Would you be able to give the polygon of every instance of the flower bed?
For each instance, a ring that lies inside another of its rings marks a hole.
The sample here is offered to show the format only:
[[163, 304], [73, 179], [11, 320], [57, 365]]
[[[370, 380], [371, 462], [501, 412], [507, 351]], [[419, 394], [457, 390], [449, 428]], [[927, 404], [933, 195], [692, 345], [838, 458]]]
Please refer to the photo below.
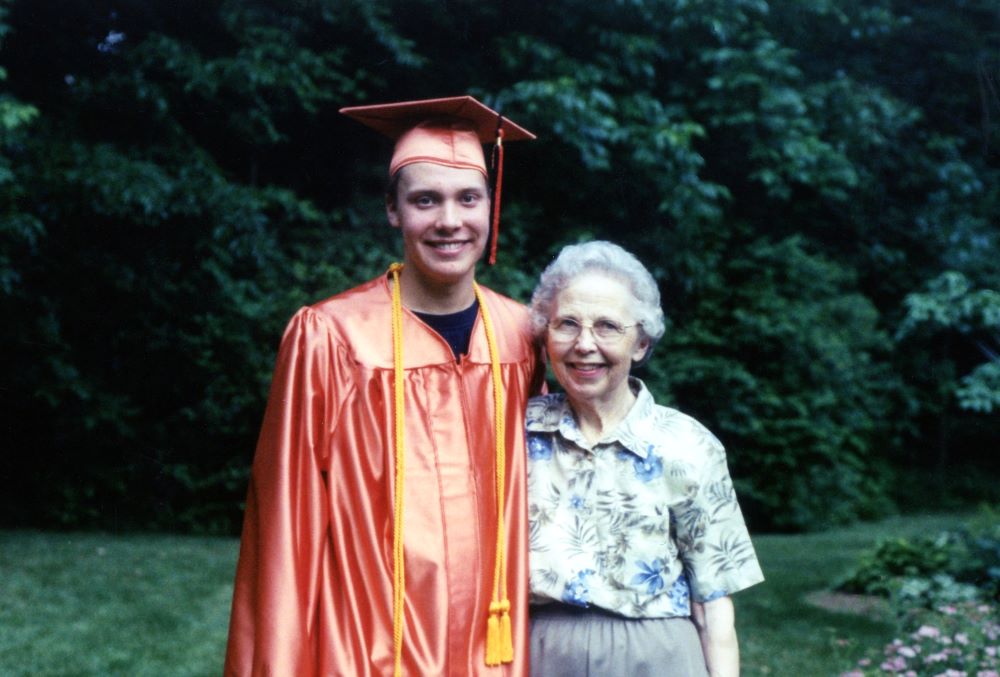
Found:
[[885, 646], [880, 652], [875, 652], [859, 660], [855, 669], [842, 673], [840, 677], [869, 677], [887, 675], [901, 675], [908, 677], [1000, 677], [1000, 618], [997, 605], [990, 603], [964, 602], [954, 605], [946, 605], [934, 610], [920, 610], [912, 613], [906, 624], [914, 629]]

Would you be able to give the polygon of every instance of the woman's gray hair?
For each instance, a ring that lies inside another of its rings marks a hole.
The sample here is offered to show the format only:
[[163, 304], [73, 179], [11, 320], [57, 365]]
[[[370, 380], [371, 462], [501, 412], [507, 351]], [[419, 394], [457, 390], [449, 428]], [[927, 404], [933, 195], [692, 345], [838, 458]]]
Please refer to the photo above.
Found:
[[658, 287], [653, 277], [638, 259], [621, 247], [608, 241], [593, 241], [564, 247], [556, 258], [543, 272], [532, 296], [530, 310], [534, 334], [537, 338], [543, 335], [551, 318], [552, 307], [557, 295], [577, 277], [585, 273], [597, 272], [622, 280], [631, 291], [635, 304], [633, 311], [642, 336], [649, 340], [650, 346], [642, 362], [650, 355], [653, 345], [663, 336], [665, 329], [664, 314], [660, 306], [660, 296]]

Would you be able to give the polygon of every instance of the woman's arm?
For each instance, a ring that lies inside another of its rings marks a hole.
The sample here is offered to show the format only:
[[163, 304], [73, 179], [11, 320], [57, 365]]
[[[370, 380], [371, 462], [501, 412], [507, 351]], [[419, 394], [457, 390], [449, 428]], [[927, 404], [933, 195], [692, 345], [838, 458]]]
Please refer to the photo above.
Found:
[[692, 604], [692, 617], [698, 630], [710, 677], [739, 677], [739, 649], [735, 626], [735, 615], [733, 603], [728, 595], [708, 602]]

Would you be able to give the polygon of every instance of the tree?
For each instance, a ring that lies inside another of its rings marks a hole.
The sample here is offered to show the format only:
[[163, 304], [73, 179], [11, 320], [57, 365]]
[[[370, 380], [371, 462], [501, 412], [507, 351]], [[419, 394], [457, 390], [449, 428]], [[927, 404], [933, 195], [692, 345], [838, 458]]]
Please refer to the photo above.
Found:
[[[1000, 20], [987, 0], [948, 5], [875, 0], [836, 2], [631, 0], [617, 3], [394, 0], [215, 0], [204, 2], [13, 1], [0, 57], [9, 74], [0, 114], [0, 280], [6, 321], [0, 332], [8, 439], [20, 452], [2, 473], [21, 493], [3, 500], [6, 523], [233, 530], [281, 327], [293, 310], [382, 271], [398, 253], [381, 211], [388, 146], [335, 113], [340, 105], [472, 93], [539, 134], [539, 141], [508, 148], [500, 263], [482, 281], [526, 301], [541, 269], [564, 243], [609, 238], [637, 253], [658, 279], [672, 326], [643, 377], [660, 400], [696, 415], [723, 439], [756, 528], [805, 529], [886, 511], [893, 462], [918, 467], [939, 463], [944, 449], [966, 449], [969, 459], [988, 442], [985, 406], [995, 407], [995, 363], [964, 346], [994, 342], [984, 314], [970, 331], [917, 318], [917, 308], [985, 298], [1000, 286], [996, 215], [1000, 201], [992, 87]], [[946, 273], [966, 280], [957, 297], [936, 286]]]
[[952, 332], [963, 338], [969, 350], [961, 350], [963, 363], [975, 365], [952, 386], [960, 408], [975, 412], [990, 413], [1000, 407], [1000, 292], [990, 289], [974, 290], [966, 275], [949, 270], [927, 283], [926, 291], [909, 294], [904, 301], [907, 313], [898, 331], [899, 338], [906, 338], [921, 332]]

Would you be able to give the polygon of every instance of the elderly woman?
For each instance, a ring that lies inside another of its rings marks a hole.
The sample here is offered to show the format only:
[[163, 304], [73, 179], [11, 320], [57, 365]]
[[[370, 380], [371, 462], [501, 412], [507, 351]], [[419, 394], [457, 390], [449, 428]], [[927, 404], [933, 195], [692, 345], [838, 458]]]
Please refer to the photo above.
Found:
[[738, 675], [739, 657], [731, 594], [764, 580], [730, 481], [723, 445], [704, 427], [686, 414], [656, 404], [643, 383], [629, 374], [632, 367], [643, 362], [665, 330], [657, 285], [642, 263], [623, 249], [606, 241], [567, 246], [541, 276], [531, 307], [536, 334], [545, 346], [551, 367], [565, 392], [532, 399], [528, 409], [530, 568], [532, 600], [531, 666], [534, 677], [597, 675], [604, 677]]

